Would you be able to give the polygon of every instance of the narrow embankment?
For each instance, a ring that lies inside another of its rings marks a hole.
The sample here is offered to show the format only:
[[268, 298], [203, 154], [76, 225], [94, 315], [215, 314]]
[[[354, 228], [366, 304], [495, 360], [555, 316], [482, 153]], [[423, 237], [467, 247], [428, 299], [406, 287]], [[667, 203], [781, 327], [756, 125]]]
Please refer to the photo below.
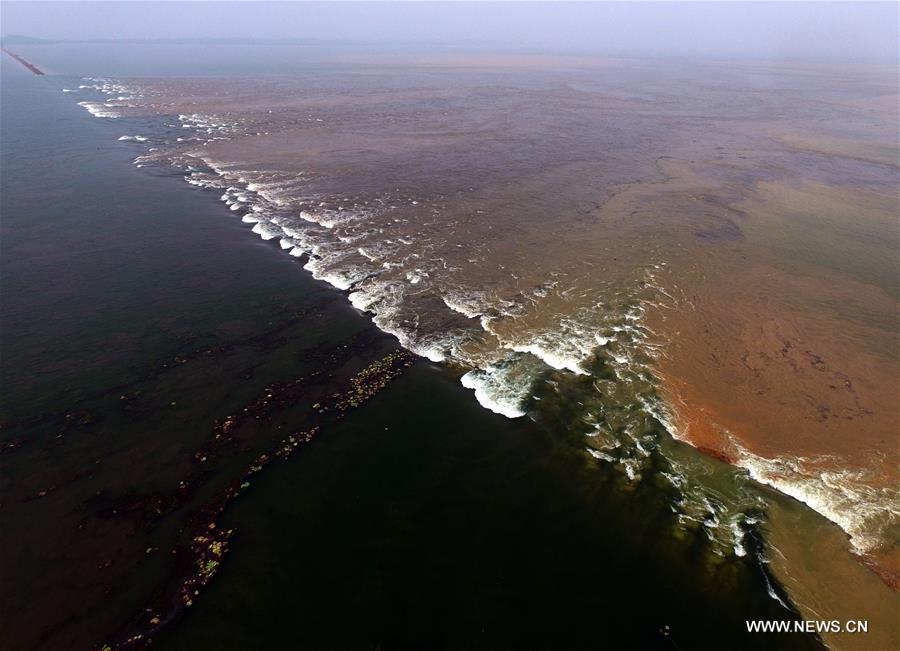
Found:
[[44, 75], [45, 73], [40, 69], [36, 66], [17, 54], [14, 53], [4, 47], [0, 47], [0, 51], [1, 50], [18, 61], [20, 63], [34, 74], [37, 75]]

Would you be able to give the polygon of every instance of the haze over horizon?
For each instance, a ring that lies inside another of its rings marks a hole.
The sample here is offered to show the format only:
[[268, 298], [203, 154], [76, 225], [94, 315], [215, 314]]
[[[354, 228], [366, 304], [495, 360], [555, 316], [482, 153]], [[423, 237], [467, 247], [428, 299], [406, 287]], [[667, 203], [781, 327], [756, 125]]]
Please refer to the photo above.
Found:
[[652, 2], [642, 3], [545, 3], [467, 2], [461, 3], [275, 2], [2, 2], [3, 34], [62, 40], [125, 39], [304, 39], [372, 42], [376, 43], [427, 42], [442, 45], [465, 43], [543, 52], [571, 52], [622, 55], [635, 55], [776, 58], [897, 63], [898, 55], [900, 5], [891, 2], [709, 3]]

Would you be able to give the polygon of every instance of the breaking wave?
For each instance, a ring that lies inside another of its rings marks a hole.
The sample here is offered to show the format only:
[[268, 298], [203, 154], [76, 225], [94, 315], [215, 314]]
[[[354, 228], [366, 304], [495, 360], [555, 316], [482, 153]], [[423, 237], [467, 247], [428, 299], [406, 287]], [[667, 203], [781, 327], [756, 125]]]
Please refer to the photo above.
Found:
[[839, 460], [829, 457], [783, 457], [767, 458], [754, 454], [733, 440], [733, 446], [737, 450], [736, 464], [747, 470], [752, 478], [804, 503], [836, 524], [849, 534], [852, 547], [859, 554], [864, 555], [877, 550], [889, 536], [889, 532], [900, 525], [900, 490], [896, 486], [876, 487], [872, 485], [878, 474], [871, 470], [838, 468]]
[[[664, 259], [636, 269], [628, 281], [581, 292], [562, 271], [536, 286], [485, 290], [459, 280], [466, 268], [441, 256], [441, 243], [425, 227], [414, 233], [390, 213], [398, 204], [417, 205], [419, 200], [391, 195], [362, 198], [333, 196], [316, 192], [304, 173], [249, 168], [239, 163], [216, 160], [204, 151], [203, 145], [245, 134], [256, 126], [228, 116], [189, 113], [163, 116], [168, 121], [151, 149], [135, 163], [161, 162], [181, 167], [190, 186], [216, 191], [231, 214], [264, 240], [273, 240], [315, 277], [348, 294], [350, 303], [406, 348], [431, 361], [451, 364], [460, 370], [460, 381], [483, 407], [509, 418], [531, 417], [537, 420], [553, 415], [584, 436], [585, 450], [597, 462], [618, 469], [625, 482], [637, 483], [652, 475], [663, 478], [677, 494], [671, 506], [682, 527], [704, 532], [719, 555], [747, 556], [747, 534], [761, 522], [764, 504], [747, 489], [740, 473], [715, 470], [681, 451], [672, 417], [656, 390], [653, 362], [660, 351], [642, 317], [649, 306], [672, 305], [676, 299], [656, 280]], [[848, 531], [857, 552], [872, 551], [900, 515], [897, 491], [872, 489], [857, 471], [822, 470], [814, 460], [761, 458], [741, 448], [736, 458], [752, 479], [801, 500]], [[78, 102], [93, 115], [106, 118], [124, 117], [143, 90], [103, 79], [90, 79], [79, 89], [111, 98]], [[144, 143], [149, 138], [135, 135], [118, 139]], [[545, 314], [558, 315], [550, 323]]]

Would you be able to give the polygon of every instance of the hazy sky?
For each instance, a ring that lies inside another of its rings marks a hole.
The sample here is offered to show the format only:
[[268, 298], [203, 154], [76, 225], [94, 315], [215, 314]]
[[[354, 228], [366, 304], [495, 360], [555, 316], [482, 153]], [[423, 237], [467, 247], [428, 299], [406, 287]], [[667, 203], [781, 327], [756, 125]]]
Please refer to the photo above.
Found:
[[657, 54], [898, 61], [900, 3], [837, 2], [833, 3], [536, 3], [431, 3], [171, 2], [4, 2], [0, 3], [3, 33], [52, 38], [152, 38], [199, 37], [309, 38], [390, 41], [475, 41], [540, 50], [573, 50], [620, 54]]

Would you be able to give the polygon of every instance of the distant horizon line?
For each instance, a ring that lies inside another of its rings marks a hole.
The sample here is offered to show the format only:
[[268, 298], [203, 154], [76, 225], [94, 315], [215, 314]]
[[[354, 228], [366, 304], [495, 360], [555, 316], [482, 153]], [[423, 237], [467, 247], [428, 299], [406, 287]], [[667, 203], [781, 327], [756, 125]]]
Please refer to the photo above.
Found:
[[152, 37], [98, 38], [55, 38], [37, 37], [20, 34], [0, 34], [0, 44], [4, 47], [20, 45], [94, 44], [195, 45], [259, 45], [356, 46], [380, 46], [401, 45], [414, 46], [465, 47], [493, 48], [495, 53], [536, 54], [562, 56], [589, 56], [611, 58], [665, 58], [681, 60], [699, 59], [788, 61], [822, 63], [900, 65], [900, 57], [887, 59], [881, 58], [850, 59], [827, 55], [803, 55], [789, 54], [775, 55], [759, 53], [671, 52], [641, 49], [618, 51], [580, 48], [557, 48], [528, 43], [514, 43], [475, 39], [371, 39], [292, 37], [252, 37], [244, 36], [222, 37]]

